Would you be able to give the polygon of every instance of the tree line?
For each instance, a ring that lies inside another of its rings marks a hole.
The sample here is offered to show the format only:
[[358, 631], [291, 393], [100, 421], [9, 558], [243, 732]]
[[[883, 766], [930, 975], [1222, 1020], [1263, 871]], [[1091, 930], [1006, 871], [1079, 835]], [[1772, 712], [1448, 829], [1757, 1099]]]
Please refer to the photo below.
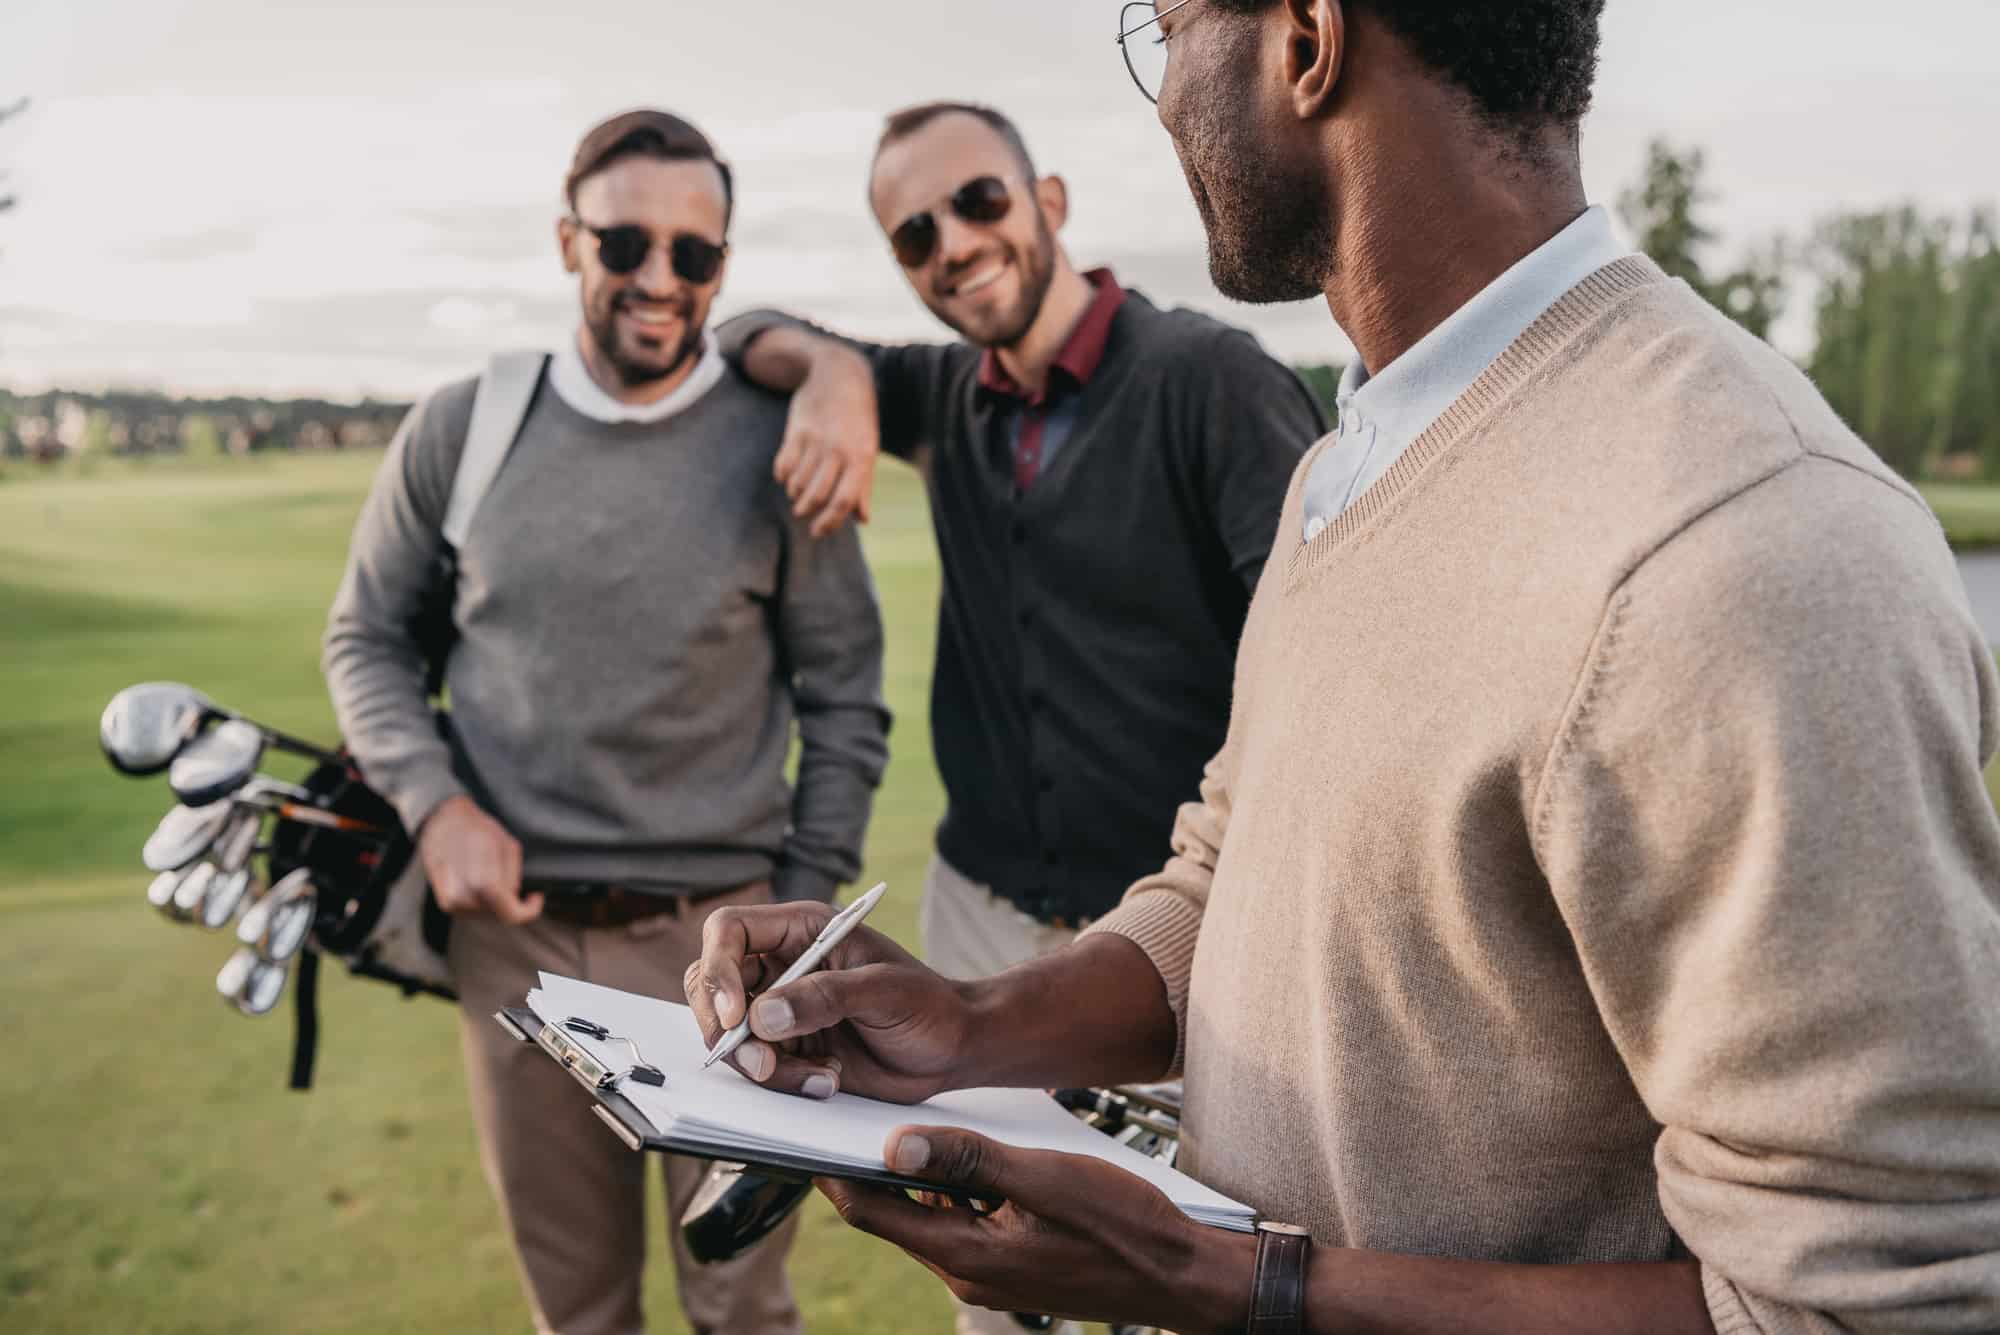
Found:
[[[1843, 418], [1898, 471], [1911, 478], [2000, 479], [2000, 213], [1988, 205], [1959, 218], [1932, 214], [1911, 205], [1825, 217], [1800, 236], [1776, 236], [1753, 244], [1733, 266], [1716, 264], [1719, 236], [1711, 222], [1714, 195], [1705, 182], [1707, 162], [1701, 149], [1654, 141], [1640, 179], [1618, 199], [1618, 212], [1641, 249], [1756, 336], [1767, 339], [1793, 299], [1811, 302], [1811, 346], [1803, 367]], [[379, 434], [385, 405], [297, 413], [293, 405], [268, 403], [254, 410], [245, 401], [227, 415], [250, 425], [236, 435], [283, 446], [295, 443], [286, 427], [343, 416], [360, 417], [367, 430], [337, 422], [335, 434], [355, 439]], [[137, 404], [89, 404], [108, 421], [116, 444], [135, 449], [185, 447], [184, 431], [167, 429], [160, 406], [149, 405], [156, 420], [142, 431], [117, 425]], [[44, 418], [53, 426], [55, 418], [19, 401], [0, 404], [0, 444], [9, 455], [29, 451], [10, 419]], [[1316, 364], [1296, 368], [1332, 415], [1339, 368]], [[0, 123], [22, 113], [25, 100], [0, 106]], [[15, 205], [0, 173], [0, 215]]]
[[1913, 205], [1825, 217], [1800, 237], [1773, 237], [1753, 247], [1735, 268], [1714, 265], [1717, 236], [1707, 220], [1714, 198], [1705, 185], [1703, 152], [1655, 142], [1640, 181], [1620, 197], [1619, 212], [1641, 249], [1753, 333], [1766, 338], [1793, 299], [1810, 302], [1812, 344], [1802, 366], [1836, 410], [1885, 460], [1908, 478], [2000, 478], [2000, 217], [1990, 205], [1960, 217], [1933, 215]]

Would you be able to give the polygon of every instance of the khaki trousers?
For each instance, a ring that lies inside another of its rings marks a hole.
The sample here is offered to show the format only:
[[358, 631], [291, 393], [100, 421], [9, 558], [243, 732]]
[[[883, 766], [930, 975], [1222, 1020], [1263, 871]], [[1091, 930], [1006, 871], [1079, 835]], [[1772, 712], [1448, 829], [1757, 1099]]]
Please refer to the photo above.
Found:
[[[936, 854], [929, 866], [919, 912], [924, 958], [931, 968], [953, 979], [981, 979], [1060, 948], [1076, 938], [1073, 932], [1038, 922], [992, 892], [990, 888], [966, 877]], [[956, 1303], [956, 1335], [1021, 1335], [1023, 1328], [1008, 1314]], [[1057, 1332], [1074, 1332], [1080, 1328], [1061, 1322]]]
[[655, 1157], [663, 1161], [673, 1259], [681, 1306], [696, 1335], [793, 1335], [803, 1329], [782, 1266], [797, 1229], [797, 1216], [746, 1254], [722, 1265], [700, 1266], [686, 1250], [678, 1217], [706, 1171], [707, 1163], [683, 1157], [633, 1153], [593, 1115], [588, 1095], [537, 1047], [512, 1040], [492, 1018], [502, 1006], [520, 1004], [542, 969], [616, 988], [684, 1002], [683, 971], [699, 956], [702, 924], [710, 910], [726, 905], [770, 902], [769, 884], [760, 884], [620, 928], [586, 928], [544, 920], [512, 928], [486, 916], [455, 920], [448, 951], [461, 996], [462, 1047], [484, 1170], [502, 1209], [522, 1270], [535, 1328], [544, 1335], [639, 1335], [645, 1329], [640, 1290], [646, 1251], [644, 1166]]

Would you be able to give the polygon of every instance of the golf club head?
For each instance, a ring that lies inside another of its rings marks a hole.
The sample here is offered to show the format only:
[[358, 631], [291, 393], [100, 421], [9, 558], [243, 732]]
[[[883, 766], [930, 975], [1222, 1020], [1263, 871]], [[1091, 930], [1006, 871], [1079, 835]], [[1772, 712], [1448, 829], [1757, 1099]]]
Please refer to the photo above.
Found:
[[237, 1003], [238, 1008], [244, 1015], [259, 1016], [267, 1014], [276, 1007], [282, 995], [289, 973], [289, 965], [260, 960], [252, 970]]
[[175, 892], [181, 880], [181, 873], [177, 870], [166, 870], [160, 872], [150, 884], [147, 894], [148, 901], [154, 908], [167, 913], [172, 905]]
[[112, 765], [122, 773], [135, 776], [153, 775], [168, 767], [197, 731], [213, 706], [200, 692], [180, 683], [158, 682], [132, 686], [118, 693], [108, 704], [100, 719], [100, 745]]
[[219, 871], [214, 878], [201, 907], [201, 925], [210, 930], [220, 930], [228, 926], [248, 897], [254, 883], [254, 873], [247, 865], [232, 871]]
[[233, 953], [216, 976], [216, 985], [218, 993], [233, 1004], [238, 999], [253, 969], [260, 961], [254, 950], [247, 947], [241, 947]]
[[186, 745], [169, 766], [169, 785], [181, 801], [191, 806], [202, 806], [227, 798], [241, 790], [255, 775], [265, 747], [265, 736], [255, 725], [231, 718]]
[[252, 948], [244, 947], [235, 952], [216, 976], [217, 993], [243, 1013], [254, 1016], [266, 1014], [275, 1007], [282, 994], [289, 970], [287, 966], [264, 961]]
[[178, 921], [191, 921], [196, 918], [217, 874], [217, 870], [212, 863], [203, 861], [184, 873], [174, 893], [169, 912]]
[[301, 802], [313, 802], [313, 794], [301, 785], [283, 781], [269, 775], [260, 773], [254, 775], [235, 796], [238, 802], [269, 807], [286, 801]]
[[232, 873], [247, 867], [256, 849], [263, 822], [263, 812], [255, 807], [231, 803], [234, 812], [212, 846], [211, 859], [222, 873]]
[[149, 870], [163, 872], [184, 869], [213, 847], [230, 819], [230, 804], [218, 802], [198, 807], [178, 805], [165, 816], [142, 848], [142, 861]]
[[237, 925], [237, 938], [241, 944], [254, 949], [261, 943], [268, 928], [271, 914], [275, 906], [276, 886], [255, 900], [244, 912]]
[[238, 939], [269, 962], [282, 964], [290, 960], [304, 944], [310, 933], [317, 908], [317, 893], [309, 869], [301, 868], [285, 876], [245, 914], [238, 927]]
[[307, 893], [274, 907], [260, 953], [271, 963], [287, 964], [298, 954], [310, 935], [317, 911], [317, 891], [309, 889]]

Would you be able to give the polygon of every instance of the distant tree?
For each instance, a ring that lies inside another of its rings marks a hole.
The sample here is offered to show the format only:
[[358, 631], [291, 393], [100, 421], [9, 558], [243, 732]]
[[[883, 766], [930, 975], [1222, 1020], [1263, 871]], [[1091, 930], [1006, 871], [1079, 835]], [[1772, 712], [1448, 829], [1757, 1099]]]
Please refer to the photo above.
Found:
[[1328, 421], [1332, 422], [1337, 416], [1336, 396], [1342, 370], [1338, 365], [1318, 364], [1302, 365], [1293, 368], [1320, 406]]
[[1937, 416], [1933, 445], [1938, 456], [1976, 456], [1986, 477], [2000, 479], [2000, 220], [1991, 209], [1976, 212], [1967, 224], [1962, 251], [1953, 267], [1949, 289], [1951, 313], [1943, 332], [1944, 351], [1937, 379]]
[[1991, 211], [1977, 211], [1962, 223], [1904, 208], [1830, 218], [1819, 226], [1807, 255], [1819, 284], [1815, 307], [1815, 346], [1807, 368], [1835, 408], [1890, 464], [1915, 477], [1947, 461], [1975, 460], [1987, 477], [2000, 477], [2000, 230]]
[[1947, 321], [1951, 313], [1946, 286], [1952, 228], [1948, 222], [1919, 215], [1912, 206], [1899, 209], [1831, 218], [1819, 225], [1809, 250], [1810, 264], [1819, 282], [1815, 313], [1815, 346], [1807, 367], [1832, 406], [1893, 466], [1910, 477], [1918, 475], [1940, 441], [1940, 403], [1946, 394]]
[[1693, 289], [1760, 338], [1767, 338], [1785, 303], [1787, 255], [1782, 241], [1774, 240], [1752, 253], [1743, 267], [1711, 278], [1703, 260], [1718, 238], [1704, 217], [1713, 197], [1704, 184], [1706, 157], [1701, 148], [1678, 149], [1663, 139], [1650, 143], [1642, 180], [1621, 195], [1617, 209], [1642, 249], [1669, 275], [1686, 281]]

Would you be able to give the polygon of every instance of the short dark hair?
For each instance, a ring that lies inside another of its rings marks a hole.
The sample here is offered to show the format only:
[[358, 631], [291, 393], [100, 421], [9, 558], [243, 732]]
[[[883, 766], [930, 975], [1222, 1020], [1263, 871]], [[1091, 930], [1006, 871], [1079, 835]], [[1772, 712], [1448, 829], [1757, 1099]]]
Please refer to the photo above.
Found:
[[989, 106], [955, 101], [935, 101], [914, 106], [895, 112], [888, 117], [878, 140], [874, 156], [876, 160], [891, 145], [915, 134], [937, 119], [950, 114], [969, 115], [983, 122], [1003, 140], [1016, 157], [1028, 180], [1032, 182], [1037, 176], [1035, 164], [1018, 126], [1003, 113]]
[[729, 165], [718, 156], [710, 140], [693, 124], [668, 112], [641, 108], [617, 115], [597, 125], [580, 140], [564, 183], [564, 195], [573, 212], [578, 188], [586, 179], [629, 157], [642, 156], [669, 161], [705, 161], [713, 164], [721, 176], [725, 199], [725, 229], [733, 215], [733, 174]]
[[[1554, 125], [1575, 128], [1590, 108], [1598, 61], [1601, 17], [1606, 0], [1403, 0], [1347, 0], [1352, 8], [1372, 13], [1408, 44], [1417, 57], [1469, 94], [1482, 117], [1496, 128], [1524, 135]], [[1272, 0], [1206, 0], [1222, 8], [1243, 14], [1262, 10]]]

